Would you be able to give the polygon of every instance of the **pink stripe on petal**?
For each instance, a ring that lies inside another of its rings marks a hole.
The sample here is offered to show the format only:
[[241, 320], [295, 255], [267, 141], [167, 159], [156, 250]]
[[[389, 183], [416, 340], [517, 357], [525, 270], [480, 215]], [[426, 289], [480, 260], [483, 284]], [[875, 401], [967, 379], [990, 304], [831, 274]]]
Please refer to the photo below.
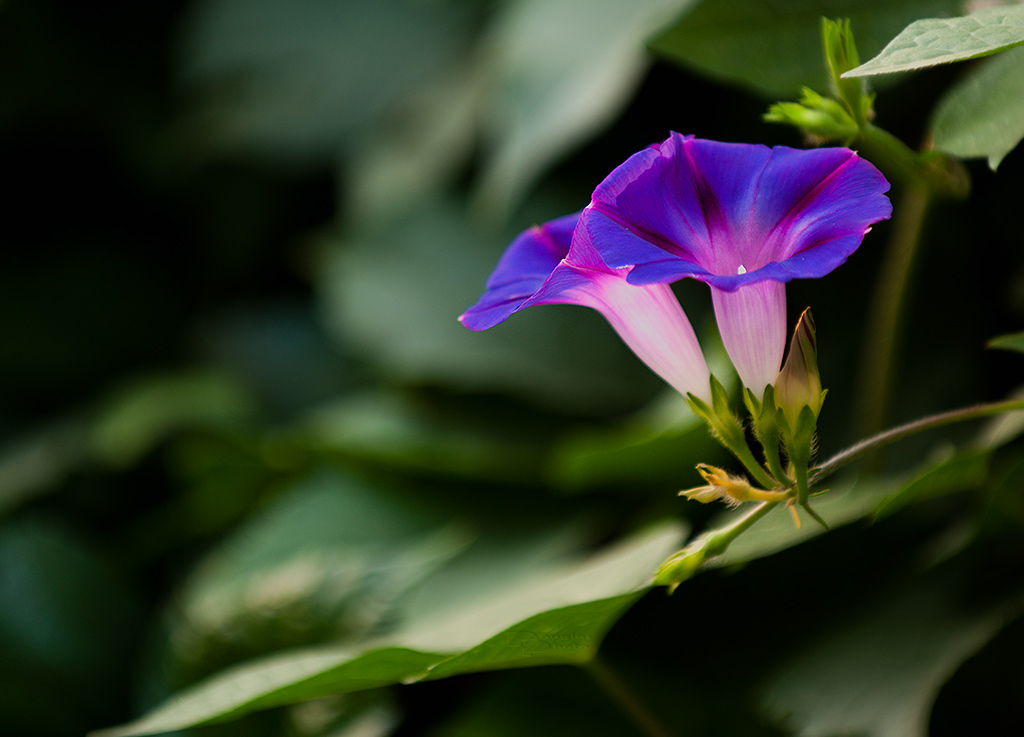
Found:
[[766, 386], [775, 382], [780, 370], [786, 339], [785, 283], [776, 281], [766, 280], [740, 287], [731, 293], [712, 286], [711, 290], [716, 319], [724, 345], [744, 385], [760, 398]]

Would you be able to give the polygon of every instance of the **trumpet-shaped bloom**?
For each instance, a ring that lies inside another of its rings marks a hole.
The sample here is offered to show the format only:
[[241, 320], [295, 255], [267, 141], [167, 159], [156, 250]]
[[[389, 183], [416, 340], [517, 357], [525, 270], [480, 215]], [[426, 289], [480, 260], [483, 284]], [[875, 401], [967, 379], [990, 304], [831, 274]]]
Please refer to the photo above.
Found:
[[611, 268], [604, 263], [586, 234], [576, 228], [580, 215], [576, 213], [524, 231], [509, 246], [486, 284], [485, 293], [458, 319], [470, 330], [484, 330], [504, 321], [513, 313], [533, 305], [548, 304], [577, 304], [595, 309], [608, 321], [631, 350], [669, 384], [682, 393], [690, 393], [709, 401], [709, 372], [694, 331], [670, 287], [662, 283], [638, 286], [626, 281], [631, 267]]
[[672, 133], [669, 138], [630, 157], [598, 186], [578, 225], [611, 271], [631, 267], [626, 277], [632, 285], [656, 285], [691, 276], [710, 285], [718, 325], [724, 344], [745, 386], [759, 393], [778, 376], [786, 340], [785, 283], [791, 279], [821, 277], [845, 261], [859, 245], [872, 224], [891, 215], [887, 182], [875, 167], [847, 148], [797, 149], [707, 141]]

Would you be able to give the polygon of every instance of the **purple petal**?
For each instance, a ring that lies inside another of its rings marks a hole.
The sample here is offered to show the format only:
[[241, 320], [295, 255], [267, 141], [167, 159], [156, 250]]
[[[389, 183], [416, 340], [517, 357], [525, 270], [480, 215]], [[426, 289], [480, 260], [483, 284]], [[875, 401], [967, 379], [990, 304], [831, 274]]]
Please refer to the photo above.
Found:
[[486, 290], [479, 300], [458, 318], [463, 325], [472, 330], [481, 331], [498, 324], [523, 307], [526, 301], [534, 296], [568, 252], [574, 231], [580, 214], [575, 213], [526, 230], [517, 237], [506, 250], [486, 283]]
[[871, 224], [889, 216], [888, 183], [874, 167], [846, 148], [806, 150], [698, 140], [673, 133], [664, 143], [637, 153], [614, 171], [597, 188], [582, 221], [603, 258], [613, 269], [634, 265], [628, 279], [636, 285], [663, 282], [691, 276], [728, 291], [766, 279], [781, 281], [822, 276], [840, 264], [857, 248]]
[[668, 383], [682, 393], [692, 393], [710, 403], [710, 375], [694, 331], [670, 287], [666, 285], [634, 286], [626, 280], [628, 269], [611, 269], [604, 262], [585, 233], [572, 231], [579, 217], [578, 213], [525, 231], [508, 248], [487, 283], [487, 290], [478, 302], [459, 318], [469, 329], [482, 330], [501, 322], [515, 312], [530, 306], [544, 304], [574, 304], [589, 307], [600, 312], [634, 353]]

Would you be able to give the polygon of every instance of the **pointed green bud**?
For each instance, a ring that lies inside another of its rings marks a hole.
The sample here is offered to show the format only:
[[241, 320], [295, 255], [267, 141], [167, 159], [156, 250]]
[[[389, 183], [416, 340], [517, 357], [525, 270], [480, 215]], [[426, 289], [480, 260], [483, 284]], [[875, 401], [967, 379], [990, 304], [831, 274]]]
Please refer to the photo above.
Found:
[[871, 98], [865, 94], [863, 80], [859, 78], [842, 78], [842, 74], [860, 65], [849, 19], [834, 20], [822, 18], [822, 35], [825, 58], [836, 93], [851, 115], [862, 125], [870, 114]]
[[809, 307], [801, 315], [796, 325], [786, 361], [774, 386], [776, 404], [783, 414], [791, 430], [795, 431], [801, 425], [800, 418], [804, 408], [809, 408], [815, 421], [820, 413], [824, 398], [817, 362], [815, 326]]

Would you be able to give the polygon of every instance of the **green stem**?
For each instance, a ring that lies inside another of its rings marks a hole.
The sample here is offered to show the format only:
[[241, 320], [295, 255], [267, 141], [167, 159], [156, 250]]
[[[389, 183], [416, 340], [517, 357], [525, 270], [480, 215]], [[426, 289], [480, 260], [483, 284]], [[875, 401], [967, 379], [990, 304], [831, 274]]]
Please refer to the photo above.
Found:
[[859, 125], [859, 138], [853, 143], [867, 159], [879, 167], [890, 180], [906, 188], [924, 188], [931, 196], [950, 199], [966, 199], [970, 190], [970, 178], [961, 162], [933, 151], [916, 152], [891, 133], [870, 123], [860, 120]]
[[649, 737], [672, 737], [671, 733], [661, 723], [637, 695], [607, 664], [595, 657], [583, 666], [597, 684], [622, 710], [633, 722], [641, 732]]
[[666, 585], [670, 587], [670, 592], [682, 582], [691, 577], [708, 560], [723, 553], [733, 541], [781, 502], [767, 501], [759, 503], [751, 510], [724, 527], [705, 532], [672, 557], [663, 563], [654, 581], [654, 585]]
[[780, 482], [772, 478], [757, 461], [744, 440], [744, 443], [737, 443], [727, 446], [741, 462], [756, 481], [767, 490], [775, 488]]
[[1024, 400], [1007, 400], [1002, 402], [987, 403], [931, 415], [890, 429], [865, 439], [838, 453], [817, 467], [809, 480], [811, 484], [815, 484], [857, 458], [867, 453], [914, 434], [931, 429], [958, 422], [981, 418], [1015, 410], [1024, 410]]
[[708, 558], [722, 554], [734, 540], [770, 511], [778, 502], [761, 502], [749, 512], [725, 527], [717, 529], [701, 537], [702, 548], [706, 558]]
[[924, 222], [931, 197], [924, 186], [912, 186], [905, 190], [895, 211], [892, 232], [868, 315], [868, 325], [860, 374], [860, 387], [856, 395], [859, 400], [859, 414], [856, 424], [860, 435], [869, 435], [878, 432], [884, 425], [897, 363], [903, 313], [908, 294], [910, 280]]

